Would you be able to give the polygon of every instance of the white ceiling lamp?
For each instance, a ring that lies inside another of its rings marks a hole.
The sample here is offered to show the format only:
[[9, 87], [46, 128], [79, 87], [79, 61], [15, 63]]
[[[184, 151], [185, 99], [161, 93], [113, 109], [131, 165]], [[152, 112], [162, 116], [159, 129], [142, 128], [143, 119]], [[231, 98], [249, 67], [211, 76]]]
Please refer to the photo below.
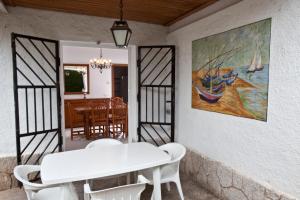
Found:
[[[94, 69], [98, 69], [102, 74], [103, 69], [110, 69], [112, 65], [112, 63], [111, 59], [104, 59], [102, 53], [102, 49], [101, 47], [99, 48], [100, 52], [100, 57], [98, 58], [94, 58], [89, 61], [89, 66]], [[100, 45], [100, 42], [97, 42], [98, 45]]]
[[128, 25], [127, 21], [125, 20], [123, 20], [123, 4], [122, 0], [120, 0], [120, 6], [119, 4], [120, 10], [120, 19], [119, 21], [115, 21], [111, 29], [111, 30], [116, 46], [122, 48], [126, 48], [128, 45], [129, 41], [131, 37], [132, 32]]

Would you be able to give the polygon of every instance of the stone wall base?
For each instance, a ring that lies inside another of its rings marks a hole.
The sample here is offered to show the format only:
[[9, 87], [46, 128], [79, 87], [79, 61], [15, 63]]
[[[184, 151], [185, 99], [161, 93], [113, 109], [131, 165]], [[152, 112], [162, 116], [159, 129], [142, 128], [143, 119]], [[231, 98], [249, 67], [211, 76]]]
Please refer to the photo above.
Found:
[[[0, 191], [1, 191], [9, 189], [16, 187], [18, 187], [18, 182], [15, 178], [13, 174], [14, 167], [17, 165], [17, 159], [15, 156], [12, 156], [8, 157], [0, 157]], [[27, 155], [22, 156], [22, 163], [25, 163], [29, 158], [28, 164], [31, 164], [37, 161], [38, 159], [39, 163], [40, 163], [44, 156], [48, 154], [46, 152], [44, 155], [40, 157], [40, 154], [34, 154], [30, 157]]]
[[18, 184], [13, 174], [13, 170], [16, 165], [17, 162], [16, 157], [2, 157], [4, 158], [0, 158], [0, 191], [1, 191], [13, 188], [18, 186]]
[[181, 172], [189, 176], [190, 177], [201, 186], [213, 194], [217, 197], [223, 200], [296, 200], [296, 198], [291, 197], [281, 192], [274, 190], [255, 181], [248, 177], [242, 175], [236, 171], [226, 166], [219, 162], [210, 159], [204, 156], [194, 152], [189, 149], [184, 159], [182, 160], [180, 168]]

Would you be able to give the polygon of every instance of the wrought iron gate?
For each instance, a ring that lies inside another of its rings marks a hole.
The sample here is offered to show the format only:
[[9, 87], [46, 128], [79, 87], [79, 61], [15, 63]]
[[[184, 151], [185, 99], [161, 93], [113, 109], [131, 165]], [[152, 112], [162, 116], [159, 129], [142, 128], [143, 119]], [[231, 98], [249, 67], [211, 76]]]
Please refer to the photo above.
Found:
[[58, 41], [29, 36], [12, 33], [11, 37], [12, 47], [13, 72], [15, 107], [16, 147], [17, 145], [17, 160], [18, 164], [38, 164], [43, 156], [47, 153], [51, 153], [62, 150], [61, 119], [61, 104], [59, 78], [59, 67], [60, 63], [59, 56], [59, 45]]
[[138, 135], [139, 141], [145, 141], [153, 143], [158, 146], [170, 142], [174, 142], [175, 104], [175, 46], [140, 46], [138, 49], [138, 119]]

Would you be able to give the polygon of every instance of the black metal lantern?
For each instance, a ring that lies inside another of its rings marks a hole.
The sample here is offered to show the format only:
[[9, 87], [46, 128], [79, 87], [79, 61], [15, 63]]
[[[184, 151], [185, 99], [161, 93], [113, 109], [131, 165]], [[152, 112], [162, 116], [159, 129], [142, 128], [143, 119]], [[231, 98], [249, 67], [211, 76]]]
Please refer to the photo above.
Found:
[[129, 41], [131, 37], [132, 32], [128, 25], [127, 21], [123, 20], [123, 4], [122, 0], [120, 0], [120, 19], [119, 21], [115, 21], [111, 29], [114, 40], [115, 43], [117, 47], [124, 48], [126, 48], [128, 45]]

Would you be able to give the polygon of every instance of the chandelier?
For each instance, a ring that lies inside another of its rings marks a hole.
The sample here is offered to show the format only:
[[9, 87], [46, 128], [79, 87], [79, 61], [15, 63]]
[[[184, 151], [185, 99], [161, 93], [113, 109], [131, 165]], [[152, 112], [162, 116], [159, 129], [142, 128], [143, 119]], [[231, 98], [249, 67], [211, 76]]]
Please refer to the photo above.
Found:
[[109, 58], [108, 60], [103, 58], [102, 53], [102, 48], [100, 48], [100, 57], [98, 58], [91, 59], [89, 62], [89, 66], [94, 69], [99, 69], [100, 73], [102, 73], [103, 69], [107, 69], [111, 68], [112, 64], [112, 62]]

